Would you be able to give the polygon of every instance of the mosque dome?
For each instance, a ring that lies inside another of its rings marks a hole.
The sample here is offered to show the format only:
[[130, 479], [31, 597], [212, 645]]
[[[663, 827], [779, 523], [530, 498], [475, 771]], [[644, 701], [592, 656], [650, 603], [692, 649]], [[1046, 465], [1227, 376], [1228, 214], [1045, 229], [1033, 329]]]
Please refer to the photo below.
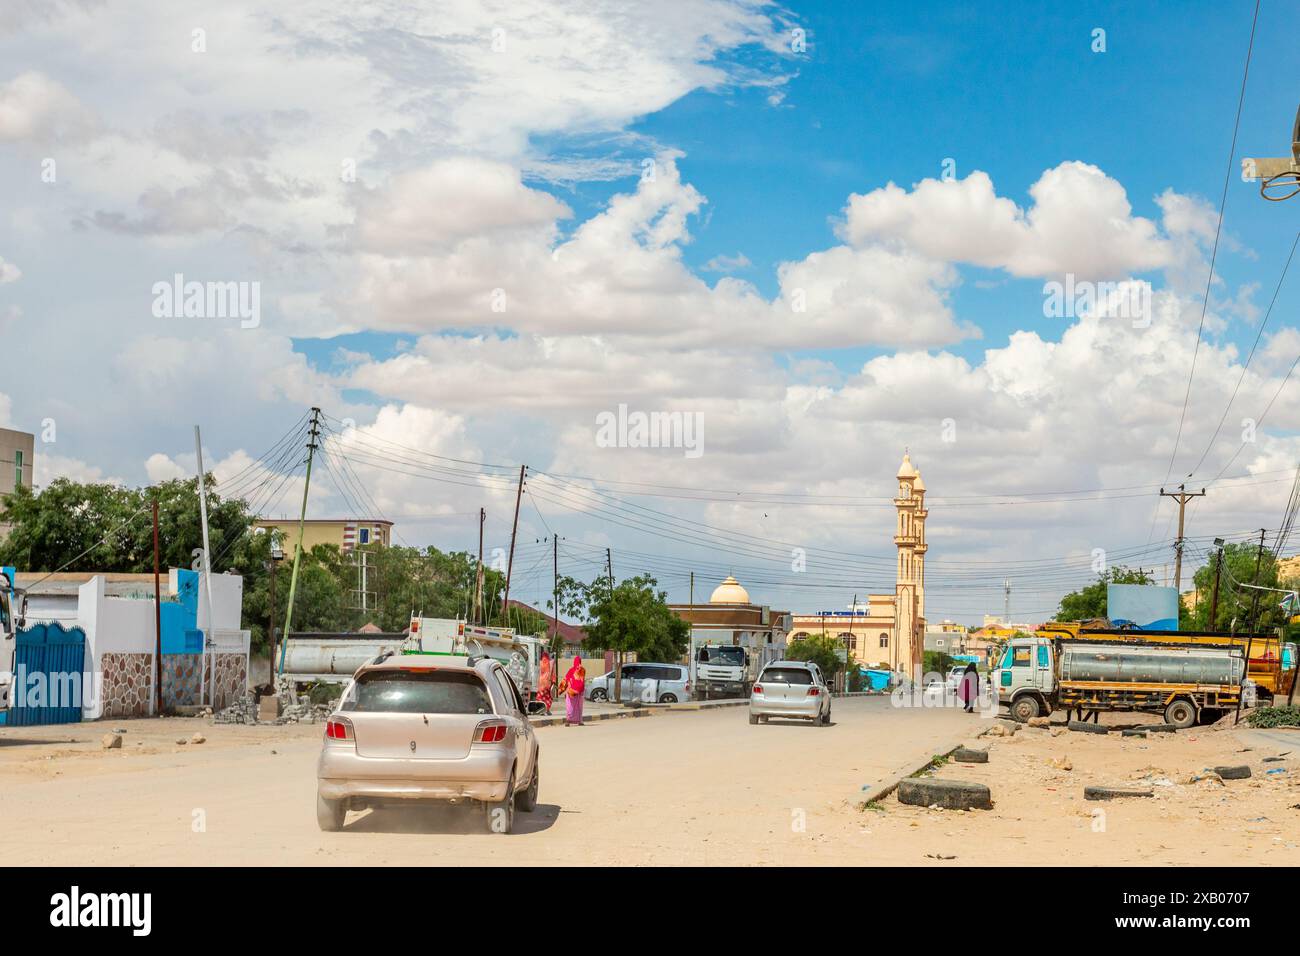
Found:
[[751, 602], [747, 590], [730, 574], [713, 592], [710, 598], [710, 604], [747, 604]]

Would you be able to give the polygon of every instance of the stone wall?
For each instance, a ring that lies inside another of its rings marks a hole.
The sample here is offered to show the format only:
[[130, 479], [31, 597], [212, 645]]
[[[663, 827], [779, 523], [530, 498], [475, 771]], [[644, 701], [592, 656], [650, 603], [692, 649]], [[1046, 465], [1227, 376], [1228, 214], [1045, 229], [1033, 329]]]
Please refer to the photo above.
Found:
[[170, 711], [179, 706], [194, 706], [200, 704], [200, 680], [202, 655], [195, 654], [163, 654], [162, 659], [162, 685], [164, 709]]
[[245, 695], [247, 688], [247, 655], [240, 653], [225, 653], [217, 652], [215, 656], [215, 676], [211, 699], [213, 708], [219, 710], [227, 707]]
[[106, 652], [100, 656], [100, 690], [103, 700], [102, 716], [106, 718], [125, 717], [144, 717], [150, 714], [150, 699], [153, 685], [152, 678], [153, 655], [144, 653]]

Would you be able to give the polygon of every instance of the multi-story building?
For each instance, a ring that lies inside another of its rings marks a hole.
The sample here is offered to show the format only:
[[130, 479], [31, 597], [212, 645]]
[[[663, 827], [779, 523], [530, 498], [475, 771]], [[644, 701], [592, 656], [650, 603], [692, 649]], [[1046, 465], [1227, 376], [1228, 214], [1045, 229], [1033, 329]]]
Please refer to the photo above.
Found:
[[[306, 552], [320, 544], [331, 544], [337, 546], [344, 554], [352, 552], [355, 548], [375, 544], [389, 546], [393, 523], [385, 519], [371, 518], [349, 518], [345, 519], [307, 519], [303, 526], [303, 547]], [[298, 538], [298, 519], [257, 519], [256, 527], [280, 531], [287, 552], [291, 555]]]
[[[33, 485], [34, 434], [0, 427], [0, 499], [12, 493], [18, 485], [25, 486], [30, 489]], [[0, 523], [0, 539], [8, 535], [9, 524]]]

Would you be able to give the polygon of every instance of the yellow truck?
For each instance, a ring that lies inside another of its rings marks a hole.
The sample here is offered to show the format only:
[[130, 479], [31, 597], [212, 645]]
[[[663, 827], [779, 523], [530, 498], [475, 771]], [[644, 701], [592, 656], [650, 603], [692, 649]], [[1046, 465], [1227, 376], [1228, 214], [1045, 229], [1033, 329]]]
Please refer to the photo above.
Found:
[[1210, 722], [1238, 705], [1247, 673], [1247, 652], [1250, 656], [1250, 677], [1261, 697], [1287, 692], [1295, 679], [1296, 645], [1282, 643], [1275, 638], [1256, 637], [1253, 642], [1239, 636], [1202, 633], [1141, 631], [1088, 627], [1068, 623], [1045, 625], [1033, 636], [1012, 640], [1004, 650], [993, 676], [1000, 705], [1008, 707], [1012, 717], [1022, 722], [1061, 709], [1079, 712], [1082, 718], [1100, 711], [1134, 711], [1160, 714], [1166, 723], [1182, 728]]

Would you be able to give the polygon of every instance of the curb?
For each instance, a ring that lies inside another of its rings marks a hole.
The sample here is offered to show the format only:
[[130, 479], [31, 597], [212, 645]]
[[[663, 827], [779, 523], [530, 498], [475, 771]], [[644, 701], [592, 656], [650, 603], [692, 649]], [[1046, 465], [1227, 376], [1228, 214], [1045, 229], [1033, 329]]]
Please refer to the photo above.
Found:
[[964, 745], [959, 741], [943, 749], [933, 752], [918, 763], [911, 764], [887, 778], [885, 782], [855, 796], [851, 802], [856, 809], [863, 810], [869, 804], [874, 803], [888, 796], [896, 790], [901, 781], [926, 768], [933, 762], [936, 756], [949, 756]]
[[[599, 721], [647, 717], [662, 713], [709, 710], [725, 707], [748, 705], [748, 700], [727, 700], [725, 701], [691, 702], [676, 704], [654, 705], [596, 714], [584, 715], [583, 724]], [[532, 727], [546, 727], [565, 724], [565, 717], [560, 715], [531, 719]]]

